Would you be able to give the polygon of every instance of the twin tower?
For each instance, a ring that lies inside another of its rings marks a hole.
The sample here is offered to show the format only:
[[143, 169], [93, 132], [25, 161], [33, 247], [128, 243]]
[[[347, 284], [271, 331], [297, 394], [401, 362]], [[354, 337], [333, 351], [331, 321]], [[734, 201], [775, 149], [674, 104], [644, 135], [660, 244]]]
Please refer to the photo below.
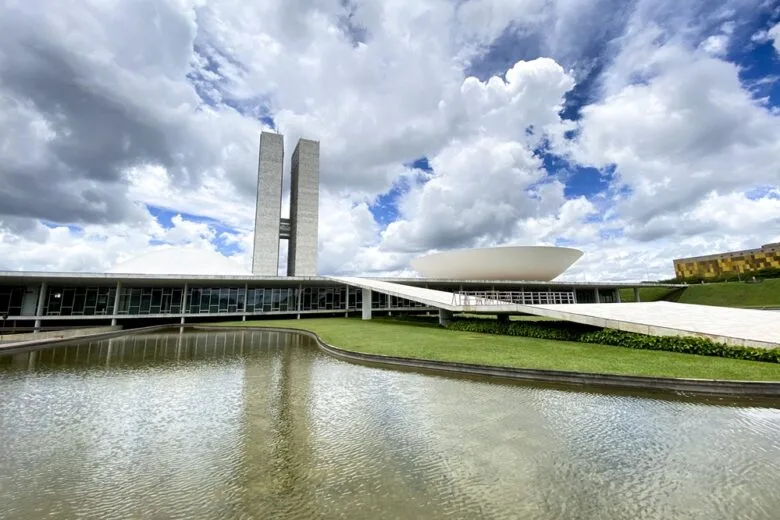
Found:
[[319, 165], [319, 142], [300, 138], [291, 157], [290, 217], [281, 218], [284, 153], [283, 135], [262, 131], [260, 139], [256, 211], [252, 268], [252, 274], [260, 276], [278, 276], [280, 238], [288, 241], [287, 276], [317, 276], [318, 245]]

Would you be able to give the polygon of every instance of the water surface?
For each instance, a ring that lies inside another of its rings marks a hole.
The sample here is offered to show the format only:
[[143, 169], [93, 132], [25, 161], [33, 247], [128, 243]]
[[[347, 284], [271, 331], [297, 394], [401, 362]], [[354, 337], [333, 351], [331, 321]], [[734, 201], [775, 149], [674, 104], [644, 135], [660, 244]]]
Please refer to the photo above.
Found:
[[428, 518], [776, 519], [780, 505], [780, 410], [766, 407], [724, 406], [696, 401], [569, 391], [370, 368], [337, 361], [320, 353], [307, 338], [287, 333], [230, 332], [167, 334], [132, 337], [0, 357], [0, 519], [55, 518], [372, 518]]

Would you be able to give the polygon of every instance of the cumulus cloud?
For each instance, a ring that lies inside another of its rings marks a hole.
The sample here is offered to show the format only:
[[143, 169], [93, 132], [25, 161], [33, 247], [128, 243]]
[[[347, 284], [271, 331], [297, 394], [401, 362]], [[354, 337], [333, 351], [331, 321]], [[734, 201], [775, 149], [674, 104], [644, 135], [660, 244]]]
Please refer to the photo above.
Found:
[[[250, 262], [259, 131], [273, 127], [286, 135], [286, 166], [295, 142], [301, 136], [321, 140], [320, 273], [410, 275], [408, 260], [430, 250], [515, 243], [563, 243], [583, 248], [587, 253], [569, 276], [636, 278], [671, 275], [671, 258], [706, 248], [759, 245], [779, 229], [775, 212], [779, 134], [777, 109], [753, 98], [740, 79], [742, 65], [726, 61], [744, 21], [762, 9], [761, 0], [718, 0], [705, 6], [668, 1], [565, 0], [545, 1], [468, 0], [326, 1], [142, 0], [135, 2], [37, 0], [6, 3], [0, 23], [0, 173], [0, 269], [97, 270], [160, 247], [184, 246], [222, 252], [248, 268]], [[570, 181], [582, 165], [599, 169], [604, 181], [580, 194]], [[393, 217], [380, 223], [375, 205], [383, 194]], [[409, 166], [420, 157], [428, 158], [430, 172]], [[779, 45], [778, 25], [763, 36]], [[567, 164], [554, 166], [549, 155], [561, 156]]]
[[767, 31], [768, 38], [772, 41], [775, 51], [780, 55], [780, 21]]
[[[626, 188], [629, 192], [619, 203], [621, 215], [634, 219], [638, 227], [662, 215], [678, 215], [687, 207], [705, 198], [715, 189], [727, 193], [764, 184], [777, 185], [778, 175], [774, 159], [780, 151], [780, 120], [771, 110], [757, 102], [741, 84], [735, 64], [708, 57], [695, 56], [679, 47], [669, 45], [657, 50], [654, 57], [657, 74], [643, 83], [629, 85], [600, 102], [584, 108], [575, 157], [599, 167], [616, 165], [616, 188]], [[656, 238], [652, 233], [645, 238]]]

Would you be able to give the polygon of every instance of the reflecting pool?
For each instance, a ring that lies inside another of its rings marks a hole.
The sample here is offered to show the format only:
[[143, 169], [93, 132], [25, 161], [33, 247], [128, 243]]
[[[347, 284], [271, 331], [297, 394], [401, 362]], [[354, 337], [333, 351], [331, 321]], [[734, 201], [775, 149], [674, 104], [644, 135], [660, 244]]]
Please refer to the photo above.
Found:
[[70, 518], [352, 518], [385, 519], [435, 518], [776, 519], [780, 507], [780, 409], [760, 406], [726, 406], [700, 401], [570, 391], [364, 367], [335, 360], [319, 352], [308, 338], [284, 332], [229, 332], [171, 334], [132, 337], [0, 357], [0, 519]]

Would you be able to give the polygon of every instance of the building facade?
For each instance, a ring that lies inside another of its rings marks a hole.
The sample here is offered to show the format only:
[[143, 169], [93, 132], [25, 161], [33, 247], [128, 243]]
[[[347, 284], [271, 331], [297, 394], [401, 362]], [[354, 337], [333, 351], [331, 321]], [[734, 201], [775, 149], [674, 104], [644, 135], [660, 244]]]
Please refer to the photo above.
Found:
[[262, 132], [260, 137], [256, 207], [252, 268], [252, 274], [259, 276], [277, 277], [279, 265], [279, 239], [288, 239], [287, 276], [313, 276], [317, 275], [318, 241], [319, 165], [319, 142], [306, 139], [299, 140], [291, 158], [290, 218], [281, 218], [284, 153], [284, 139], [281, 134]]
[[[257, 277], [234, 275], [215, 276], [199, 275], [154, 275], [0, 272], [0, 315], [6, 315], [6, 321], [20, 327], [48, 327], [61, 325], [96, 324], [131, 324], [139, 319], [163, 323], [197, 321], [208, 318], [254, 319], [266, 317], [281, 317], [294, 318], [309, 315], [345, 315], [362, 312], [365, 291], [325, 277]], [[494, 294], [508, 302], [523, 304], [616, 303], [620, 301], [619, 287], [633, 287], [628, 284], [534, 283], [411, 279], [385, 279], [394, 283], [433, 289], [464, 295]], [[412, 300], [375, 291], [370, 294], [372, 311], [376, 313], [424, 312], [437, 310]]]
[[702, 256], [677, 259], [673, 260], [676, 278], [683, 280], [700, 279], [704, 280], [745, 275], [757, 274], [763, 271], [780, 270], [780, 243], [770, 243], [755, 249], [728, 252]]

